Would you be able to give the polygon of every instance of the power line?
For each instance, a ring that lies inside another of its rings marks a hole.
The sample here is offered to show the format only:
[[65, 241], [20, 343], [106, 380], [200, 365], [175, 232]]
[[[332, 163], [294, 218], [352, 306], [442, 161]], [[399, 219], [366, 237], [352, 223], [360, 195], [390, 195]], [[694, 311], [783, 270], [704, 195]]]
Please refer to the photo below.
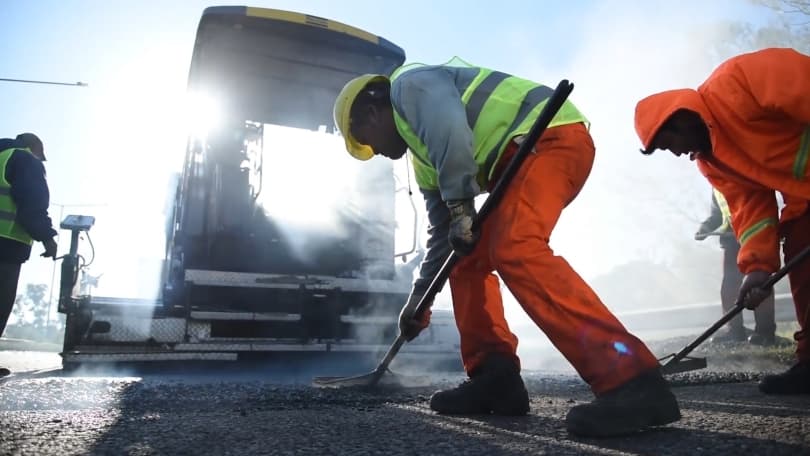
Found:
[[0, 78], [0, 81], [9, 82], [16, 82], [38, 84], [59, 85], [68, 86], [83, 87], [87, 87], [88, 84], [80, 81], [73, 83], [60, 82], [48, 81], [26, 80], [22, 79], [18, 79]]

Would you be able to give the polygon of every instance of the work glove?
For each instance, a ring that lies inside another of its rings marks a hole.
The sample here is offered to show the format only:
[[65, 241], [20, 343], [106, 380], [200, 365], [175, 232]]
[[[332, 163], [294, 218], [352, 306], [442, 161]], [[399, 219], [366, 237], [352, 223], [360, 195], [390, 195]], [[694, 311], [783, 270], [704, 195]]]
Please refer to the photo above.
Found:
[[399, 317], [399, 323], [400, 335], [408, 341], [412, 340], [420, 334], [422, 330], [428, 327], [432, 313], [430, 308], [433, 304], [432, 299], [420, 316], [415, 315], [416, 309], [424, 294], [424, 290], [418, 290], [414, 287], [405, 305], [401, 310]]
[[454, 251], [460, 256], [465, 256], [471, 254], [480, 235], [479, 230], [473, 231], [473, 221], [476, 216], [476, 212], [473, 199], [462, 200], [448, 201], [447, 204], [450, 214], [449, 242]]
[[697, 231], [694, 235], [694, 239], [700, 241], [704, 240], [714, 233], [714, 230], [718, 227], [708, 221], [701, 223]]
[[712, 233], [707, 231], [700, 230], [694, 234], [694, 239], [700, 241], [704, 240]]
[[771, 294], [771, 288], [764, 288], [763, 285], [770, 277], [770, 273], [760, 270], [755, 270], [745, 275], [739, 291], [738, 302], [742, 302], [745, 308], [753, 310]]
[[45, 248], [45, 252], [41, 254], [42, 257], [46, 257], [55, 258], [57, 253], [57, 244], [53, 238], [50, 238], [42, 242]]

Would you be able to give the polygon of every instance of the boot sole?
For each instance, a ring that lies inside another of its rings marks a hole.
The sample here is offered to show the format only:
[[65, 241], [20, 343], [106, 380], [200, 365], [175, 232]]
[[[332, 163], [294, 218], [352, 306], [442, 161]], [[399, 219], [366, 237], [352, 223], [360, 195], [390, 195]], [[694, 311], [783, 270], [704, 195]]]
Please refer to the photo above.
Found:
[[480, 405], [476, 407], [470, 407], [464, 408], [460, 407], [456, 408], [436, 406], [432, 403], [430, 405], [430, 409], [439, 414], [444, 415], [486, 415], [490, 413], [490, 409], [484, 405]]
[[676, 402], [673, 407], [657, 407], [651, 410], [647, 410], [649, 418], [645, 419], [639, 419], [632, 422], [628, 421], [615, 420], [607, 424], [603, 423], [596, 424], [589, 420], [574, 417], [574, 419], [568, 418], [566, 421], [568, 431], [573, 434], [584, 437], [596, 437], [600, 438], [609, 437], [615, 437], [629, 435], [655, 427], [666, 425], [677, 421], [681, 419], [681, 414]]
[[[475, 404], [464, 404], [468, 407], [460, 407], [456, 408], [448, 407], [441, 407], [440, 404], [435, 404], [431, 397], [430, 409], [438, 413], [446, 415], [485, 415], [492, 414], [502, 416], [523, 416], [528, 414], [530, 410], [530, 403], [527, 390], [523, 389], [523, 391], [514, 392], [510, 395], [505, 395], [505, 397], [489, 398], [489, 400]], [[511, 404], [507, 406], [503, 406], [503, 404]]]
[[531, 408], [528, 405], [525, 407], [509, 409], [492, 408], [492, 413], [500, 416], [524, 416], [528, 414]]
[[455, 409], [449, 408], [444, 408], [431, 406], [430, 409], [439, 414], [446, 415], [487, 415], [492, 414], [502, 416], [523, 416], [528, 414], [530, 410], [530, 406], [527, 397], [526, 399], [526, 403], [516, 407], [502, 407], [482, 406], [479, 408], [469, 408], [465, 409], [459, 408]]
[[524, 406], [513, 408], [485, 407], [473, 409], [474, 408], [464, 409], [445, 409], [430, 407], [436, 413], [444, 415], [487, 415], [492, 414], [502, 416], [525, 416], [531, 411], [528, 403]]
[[[493, 414], [503, 416], [520, 416], [527, 415], [530, 410], [530, 403], [528, 393], [525, 388], [521, 391], [515, 391], [507, 397], [497, 399], [489, 406]], [[496, 404], [516, 404], [516, 405], [505, 407]]]

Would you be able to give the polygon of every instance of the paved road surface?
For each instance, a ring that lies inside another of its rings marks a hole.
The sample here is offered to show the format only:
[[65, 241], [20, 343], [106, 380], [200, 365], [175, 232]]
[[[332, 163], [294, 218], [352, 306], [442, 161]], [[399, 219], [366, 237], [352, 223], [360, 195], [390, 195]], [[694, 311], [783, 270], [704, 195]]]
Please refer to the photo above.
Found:
[[[810, 455], [810, 397], [763, 397], [755, 387], [758, 374], [727, 366], [717, 371], [700, 371], [672, 378], [684, 417], [676, 425], [630, 437], [599, 440], [571, 438], [564, 429], [563, 417], [572, 405], [592, 398], [584, 383], [569, 371], [523, 372], [533, 400], [529, 417], [441, 417], [428, 410], [427, 399], [435, 388], [454, 384], [462, 378], [452, 373], [420, 380], [429, 382], [412, 388], [384, 388], [374, 392], [314, 389], [307, 384], [313, 372], [283, 363], [288, 373], [274, 376], [280, 366], [254, 365], [249, 366], [213, 365], [181, 370], [151, 370], [106, 372], [77, 372], [69, 376], [58, 370], [59, 356], [53, 353], [0, 352], [0, 362], [11, 363], [19, 373], [0, 384], [0, 454], [41, 455], [97, 454], [282, 455], [397, 455], [414, 454], [473, 455], [568, 454], [591, 455]], [[779, 362], [773, 361], [768, 368], [779, 368]]]

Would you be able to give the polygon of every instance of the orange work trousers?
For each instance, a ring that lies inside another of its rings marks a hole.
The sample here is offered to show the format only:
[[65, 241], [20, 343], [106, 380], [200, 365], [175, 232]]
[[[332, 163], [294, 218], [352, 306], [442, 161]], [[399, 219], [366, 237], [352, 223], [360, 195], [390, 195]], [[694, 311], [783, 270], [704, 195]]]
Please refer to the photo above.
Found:
[[[810, 361], [810, 308], [810, 257], [792, 267], [788, 274], [798, 322], [799, 328], [794, 337], [797, 342], [796, 354], [799, 361], [804, 362]], [[780, 230], [784, 238], [783, 250], [786, 262], [788, 262], [805, 248], [810, 246], [810, 209], [801, 216], [781, 224]]]
[[[480, 240], [474, 252], [457, 263], [449, 279], [456, 322], [459, 329], [463, 364], [469, 374], [491, 353], [499, 353], [513, 358], [518, 365], [517, 338], [510, 330], [505, 319], [497, 272], [523, 309], [567, 359], [597, 395], [616, 388], [641, 373], [658, 367], [659, 363], [643, 342], [628, 332], [564, 258], [555, 255], [549, 245], [549, 239], [563, 209], [577, 196], [590, 174], [595, 152], [591, 137], [584, 124], [573, 124], [547, 129], [506, 189], [503, 199], [482, 226]], [[494, 177], [494, 183], [518, 148], [514, 141], [507, 148]]]

